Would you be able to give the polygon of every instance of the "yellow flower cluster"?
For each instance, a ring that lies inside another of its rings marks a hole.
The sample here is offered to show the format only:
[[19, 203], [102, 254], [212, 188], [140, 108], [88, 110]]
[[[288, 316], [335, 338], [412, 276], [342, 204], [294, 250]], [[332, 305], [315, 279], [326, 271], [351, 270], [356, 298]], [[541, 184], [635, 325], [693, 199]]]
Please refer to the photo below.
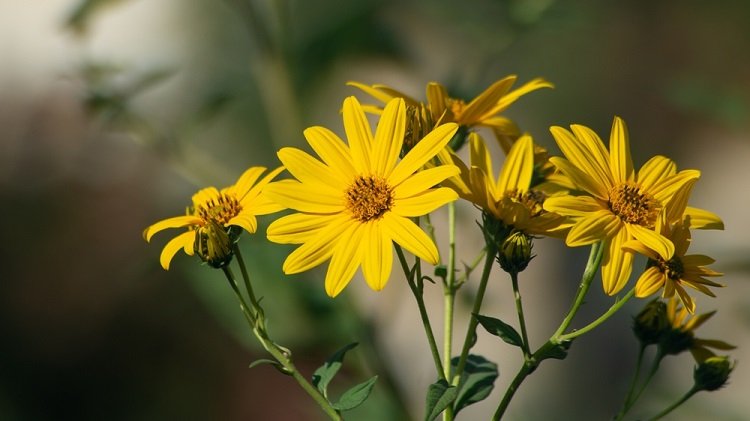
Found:
[[[569, 247], [601, 243], [603, 248], [602, 277], [604, 292], [612, 296], [621, 291], [630, 278], [635, 252], [648, 257], [648, 267], [636, 283], [636, 297], [647, 297], [662, 289], [662, 297], [678, 296], [687, 311], [693, 313], [696, 305], [683, 287], [687, 286], [713, 297], [708, 287], [723, 286], [706, 278], [722, 275], [705, 267], [714, 261], [707, 256], [687, 254], [691, 229], [724, 228], [720, 219], [712, 213], [687, 206], [690, 191], [701, 174], [696, 170], [677, 171], [674, 161], [662, 156], [653, 157], [636, 172], [633, 166], [625, 122], [615, 117], [607, 149], [597, 134], [586, 126], [552, 127], [551, 132], [564, 157], [551, 157], [502, 112], [520, 97], [532, 91], [554, 85], [537, 78], [512, 91], [516, 76], [507, 76], [469, 102], [450, 96], [445, 86], [430, 82], [426, 89], [426, 104], [389, 87], [349, 82], [383, 104], [362, 106], [354, 96], [345, 99], [342, 110], [346, 141], [325, 127], [309, 127], [303, 134], [317, 157], [295, 148], [282, 148], [277, 154], [283, 166], [255, 184], [264, 168], [250, 168], [234, 186], [220, 191], [211, 187], [196, 194], [187, 215], [164, 220], [146, 229], [144, 235], [147, 240], [162, 229], [185, 227], [189, 230], [166, 244], [160, 261], [166, 270], [179, 248], [218, 268], [230, 261], [239, 228], [255, 233], [257, 216], [291, 208], [294, 212], [272, 222], [266, 233], [271, 242], [300, 245], [286, 259], [282, 270], [287, 274], [303, 272], [329, 261], [324, 289], [333, 298], [343, 290], [359, 268], [372, 290], [384, 288], [391, 274], [394, 243], [433, 265], [441, 261], [436, 245], [414, 220], [460, 197], [482, 209], [484, 237], [493, 241], [492, 252], [502, 251], [508, 266], [522, 269], [528, 264], [507, 261], [517, 255], [530, 259], [531, 239], [541, 236], [562, 238]], [[489, 129], [507, 156], [497, 174], [487, 146], [476, 130]], [[463, 144], [468, 144], [468, 165], [455, 153]], [[284, 167], [294, 178], [270, 182]], [[380, 116], [374, 134], [365, 113]]]

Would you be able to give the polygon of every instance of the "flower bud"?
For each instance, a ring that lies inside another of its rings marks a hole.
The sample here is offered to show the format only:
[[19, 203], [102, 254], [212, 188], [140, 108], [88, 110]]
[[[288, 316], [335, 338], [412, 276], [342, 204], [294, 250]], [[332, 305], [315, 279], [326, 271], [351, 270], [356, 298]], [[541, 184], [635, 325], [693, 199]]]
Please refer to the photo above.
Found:
[[233, 257], [233, 244], [236, 236], [232, 228], [226, 229], [211, 219], [207, 225], [196, 229], [194, 248], [195, 253], [206, 263], [213, 268], [220, 268], [225, 266], [230, 263]]
[[666, 331], [670, 329], [670, 325], [666, 311], [666, 304], [658, 299], [654, 299], [645, 306], [633, 319], [632, 329], [636, 337], [643, 346], [651, 345], [659, 343], [660, 338]]
[[519, 231], [514, 231], [504, 240], [498, 252], [497, 259], [501, 267], [508, 273], [518, 273], [524, 270], [534, 256], [531, 252], [532, 246], [530, 237]]
[[700, 390], [713, 391], [718, 389], [725, 385], [736, 364], [731, 364], [728, 357], [712, 356], [700, 363], [694, 370], [694, 375], [695, 387]]

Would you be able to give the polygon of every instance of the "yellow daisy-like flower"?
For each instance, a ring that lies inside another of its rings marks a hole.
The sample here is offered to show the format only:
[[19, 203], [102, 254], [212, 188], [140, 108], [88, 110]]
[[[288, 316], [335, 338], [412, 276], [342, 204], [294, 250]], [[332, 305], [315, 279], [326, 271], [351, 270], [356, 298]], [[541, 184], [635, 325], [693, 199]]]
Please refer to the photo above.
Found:
[[149, 242], [155, 233], [170, 228], [188, 228], [188, 230], [168, 242], [161, 253], [160, 262], [164, 269], [168, 270], [173, 257], [182, 248], [186, 254], [193, 256], [196, 252], [205, 262], [214, 267], [220, 267], [228, 263], [232, 258], [231, 248], [240, 231], [235, 228], [241, 228], [251, 233], [257, 230], [257, 216], [278, 212], [284, 208], [261, 194], [263, 188], [285, 168], [280, 167], [267, 174], [262, 180], [258, 180], [266, 168], [262, 167], [252, 167], [243, 173], [236, 184], [218, 191], [214, 186], [203, 189], [192, 196], [192, 207], [187, 209], [187, 215], [169, 218], [156, 223], [144, 230], [143, 236]]
[[655, 252], [665, 260], [669, 260], [675, 253], [672, 241], [653, 230], [660, 214], [670, 215], [671, 199], [681, 187], [692, 180], [699, 178], [700, 172], [696, 170], [685, 170], [677, 173], [675, 163], [664, 156], [657, 156], [648, 161], [638, 172], [634, 172], [625, 122], [615, 116], [610, 137], [609, 152], [604, 146], [599, 136], [586, 126], [571, 125], [572, 133], [561, 127], [552, 127], [551, 132], [566, 159], [554, 156], [549, 160], [587, 195], [579, 196], [551, 197], [544, 202], [544, 209], [571, 217], [574, 224], [567, 235], [566, 244], [572, 247], [587, 245], [603, 241], [602, 279], [605, 293], [613, 296], [624, 287], [632, 271], [633, 254], [622, 249], [623, 244], [631, 240], [636, 240]]
[[692, 317], [686, 321], [689, 312], [685, 308], [678, 305], [678, 301], [676, 297], [672, 297], [667, 304], [666, 316], [671, 325], [673, 332], [667, 339], [663, 339], [660, 345], [665, 349], [666, 353], [671, 354], [676, 354], [686, 349], [690, 351], [696, 361], [700, 363], [715, 355], [709, 348], [724, 350], [731, 350], [737, 347], [720, 340], [700, 339], [694, 337], [696, 330], [716, 313], [715, 311]]
[[[514, 122], [509, 118], [497, 115], [507, 108], [520, 97], [532, 91], [542, 88], [553, 88], [554, 85], [540, 78], [535, 79], [514, 90], [510, 91], [517, 78], [515, 75], [510, 75], [496, 82], [478, 96], [468, 103], [462, 99], [450, 97], [445, 86], [435, 82], [428, 83], [426, 90], [428, 106], [432, 119], [439, 124], [452, 122], [464, 127], [486, 127], [492, 129], [507, 154], [513, 141], [520, 136], [520, 131]], [[385, 104], [393, 98], [403, 98], [409, 107], [420, 107], [421, 102], [385, 85], [378, 84], [370, 86], [356, 82], [348, 82], [347, 84], [358, 88]], [[382, 107], [370, 105], [362, 107], [368, 112], [378, 114], [382, 113]]]
[[551, 235], [560, 234], [559, 229], [566, 218], [557, 213], [544, 211], [543, 204], [548, 198], [548, 193], [531, 187], [534, 175], [535, 155], [534, 143], [530, 136], [524, 135], [512, 145], [496, 180], [490, 155], [482, 138], [473, 132], [469, 137], [470, 169], [451, 151], [446, 149], [440, 152], [439, 157], [442, 162], [454, 164], [460, 168], [460, 175], [443, 181], [443, 185], [453, 188], [460, 197], [477, 205], [496, 220], [501, 222], [506, 226], [529, 235]]
[[435, 244], [410, 218], [424, 215], [456, 199], [456, 193], [448, 188], [432, 188], [458, 172], [458, 167], [447, 165], [417, 172], [447, 144], [457, 129], [456, 124], [446, 124], [431, 132], [398, 162], [405, 134], [406, 108], [403, 99], [393, 99], [384, 108], [374, 138], [362, 107], [353, 96], [344, 101], [342, 113], [348, 146], [336, 135], [324, 127], [310, 127], [304, 133], [307, 141], [323, 162], [298, 149], [285, 147], [278, 152], [279, 159], [297, 180], [286, 180], [270, 184], [265, 191], [275, 201], [299, 212], [276, 220], [268, 227], [267, 236], [272, 242], [288, 244], [303, 244], [288, 256], [282, 270], [287, 274], [303, 272], [331, 259], [325, 279], [325, 288], [329, 296], [334, 297], [344, 289], [360, 265], [366, 282], [374, 290], [381, 290], [387, 283], [392, 267], [393, 241], [431, 264], [437, 264], [439, 257]]

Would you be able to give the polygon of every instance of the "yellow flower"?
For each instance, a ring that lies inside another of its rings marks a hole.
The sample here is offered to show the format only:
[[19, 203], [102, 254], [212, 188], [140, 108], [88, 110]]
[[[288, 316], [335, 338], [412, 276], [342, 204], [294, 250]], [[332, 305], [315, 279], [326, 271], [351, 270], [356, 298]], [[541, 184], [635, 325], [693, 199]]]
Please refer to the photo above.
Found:
[[440, 152], [439, 157], [442, 162], [455, 164], [461, 171], [459, 176], [444, 180], [443, 185], [453, 188], [460, 197], [477, 205], [496, 220], [501, 222], [506, 226], [529, 235], [554, 235], [559, 232], [561, 225], [566, 218], [555, 213], [545, 211], [542, 206], [545, 200], [549, 200], [546, 192], [531, 187], [534, 174], [534, 143], [530, 136], [524, 135], [515, 142], [509, 151], [497, 178], [495, 179], [491, 158], [484, 142], [478, 134], [472, 132], [469, 139], [470, 169], [451, 151], [446, 149]]
[[673, 297], [668, 300], [666, 314], [672, 328], [671, 334], [667, 334], [660, 342], [664, 354], [677, 354], [685, 350], [689, 350], [693, 356], [696, 362], [700, 363], [715, 355], [709, 348], [724, 350], [731, 350], [737, 347], [720, 340], [696, 339], [693, 332], [714, 315], [716, 311], [711, 312], [692, 317], [685, 322], [689, 312], [683, 307], [679, 306], [676, 297]]
[[410, 218], [424, 215], [458, 198], [450, 188], [431, 188], [459, 171], [456, 167], [448, 165], [416, 172], [445, 146], [458, 128], [454, 123], [441, 126], [419, 141], [401, 161], [397, 163], [404, 139], [406, 108], [402, 99], [391, 100], [383, 111], [374, 138], [362, 107], [354, 97], [349, 97], [343, 103], [343, 120], [349, 146], [327, 128], [311, 127], [304, 132], [307, 141], [323, 162], [296, 148], [283, 148], [278, 153], [279, 158], [296, 180], [286, 180], [270, 184], [265, 193], [278, 203], [300, 212], [277, 219], [268, 227], [267, 236], [272, 242], [288, 244], [303, 244], [287, 257], [282, 270], [287, 274], [303, 272], [330, 260], [324, 286], [329, 296], [334, 297], [344, 289], [360, 265], [366, 282], [374, 290], [381, 290], [387, 283], [392, 267], [392, 241], [432, 264], [437, 264], [439, 257], [435, 244]]
[[636, 240], [666, 260], [670, 259], [674, 253], [672, 241], [652, 230], [660, 214], [671, 215], [670, 208], [676, 206], [670, 202], [677, 191], [687, 183], [698, 178], [701, 172], [694, 170], [685, 170], [677, 173], [675, 163], [661, 155], [650, 159], [637, 173], [633, 168], [626, 126], [620, 118], [615, 117], [610, 137], [609, 152], [595, 132], [585, 126], [571, 125], [572, 133], [561, 127], [552, 127], [551, 131], [558, 145], [567, 159], [553, 157], [549, 160], [586, 194], [581, 196], [552, 197], [545, 201], [544, 209], [571, 217], [574, 223], [566, 239], [566, 244], [572, 247], [581, 246], [603, 241], [602, 279], [605, 293], [613, 296], [624, 287], [632, 271], [633, 254], [622, 249], [622, 245], [631, 240]]
[[280, 167], [272, 171], [256, 184], [257, 180], [266, 169], [262, 167], [252, 167], [243, 173], [236, 184], [220, 191], [213, 187], [202, 189], [192, 197], [192, 207], [188, 208], [185, 216], [172, 217], [154, 224], [143, 231], [144, 238], [148, 241], [158, 232], [170, 228], [182, 228], [187, 227], [188, 231], [181, 234], [167, 243], [161, 254], [160, 261], [162, 266], [168, 270], [173, 257], [181, 248], [189, 255], [198, 254], [203, 260], [214, 267], [220, 267], [228, 263], [232, 256], [231, 247], [239, 234], [238, 227], [254, 234], [257, 228], [257, 216], [277, 212], [285, 208], [267, 199], [260, 191], [285, 168]]
[[[486, 127], [492, 129], [505, 152], [509, 151], [511, 143], [520, 135], [519, 129], [511, 119], [497, 115], [507, 108], [520, 97], [532, 91], [545, 87], [554, 88], [552, 84], [540, 78], [534, 79], [519, 88], [509, 92], [517, 77], [512, 75], [499, 80], [467, 104], [463, 99], [455, 98], [449, 95], [445, 86], [435, 82], [428, 83], [426, 90], [428, 106], [432, 119], [439, 124], [453, 122], [463, 127]], [[403, 98], [408, 106], [419, 107], [421, 103], [413, 98], [387, 86], [378, 84], [370, 86], [356, 82], [348, 82], [347, 84], [358, 88], [381, 102], [385, 103], [394, 98]], [[363, 107], [365, 111], [377, 114], [383, 112], [381, 107], [369, 105]]]

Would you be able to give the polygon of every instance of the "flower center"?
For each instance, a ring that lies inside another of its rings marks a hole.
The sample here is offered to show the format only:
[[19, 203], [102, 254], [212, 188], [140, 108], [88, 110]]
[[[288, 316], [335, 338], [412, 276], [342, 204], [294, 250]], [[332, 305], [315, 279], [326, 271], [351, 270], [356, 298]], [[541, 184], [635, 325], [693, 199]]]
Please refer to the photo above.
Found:
[[230, 220], [241, 212], [242, 206], [234, 196], [230, 196], [223, 193], [216, 199], [213, 199], [198, 206], [196, 210], [198, 216], [207, 223], [210, 221], [214, 221], [218, 223], [222, 226], [226, 226]]
[[354, 219], [365, 222], [382, 217], [383, 214], [390, 210], [393, 204], [393, 193], [386, 180], [378, 176], [359, 176], [348, 188], [345, 192], [345, 206], [352, 215]]
[[661, 208], [661, 203], [650, 194], [642, 189], [636, 183], [628, 182], [623, 184], [619, 184], [610, 190], [608, 203], [611, 211], [620, 218], [624, 222], [647, 227], [653, 227], [657, 217], [658, 213]]
[[649, 259], [649, 267], [656, 267], [669, 278], [675, 281], [679, 281], [682, 277], [684, 273], [684, 266], [682, 261], [676, 256], [666, 261], [662, 259], [655, 260]]
[[529, 211], [530, 217], [534, 218], [547, 212], [543, 208], [543, 204], [547, 196], [544, 192], [534, 190], [530, 190], [522, 194], [518, 190], [514, 189], [515, 190], [509, 190], [505, 192], [504, 196], [509, 198], [515, 202], [524, 205]]

